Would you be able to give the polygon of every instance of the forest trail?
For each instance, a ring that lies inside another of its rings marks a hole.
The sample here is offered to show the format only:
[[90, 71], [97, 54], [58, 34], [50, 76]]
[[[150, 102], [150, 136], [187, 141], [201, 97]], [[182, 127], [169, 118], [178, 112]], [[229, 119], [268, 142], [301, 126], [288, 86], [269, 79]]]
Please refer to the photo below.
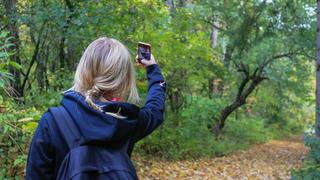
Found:
[[285, 140], [272, 140], [264, 144], [257, 145], [247, 150], [239, 151], [224, 157], [210, 158], [206, 158], [195, 160], [189, 160], [169, 162], [158, 160], [144, 160], [138, 157], [134, 158], [136, 162], [137, 169], [140, 179], [211, 179], [267, 179], [290, 179], [290, 170], [293, 168], [298, 168], [301, 164], [301, 160], [305, 157], [308, 150], [303, 144], [301, 138], [296, 137]]

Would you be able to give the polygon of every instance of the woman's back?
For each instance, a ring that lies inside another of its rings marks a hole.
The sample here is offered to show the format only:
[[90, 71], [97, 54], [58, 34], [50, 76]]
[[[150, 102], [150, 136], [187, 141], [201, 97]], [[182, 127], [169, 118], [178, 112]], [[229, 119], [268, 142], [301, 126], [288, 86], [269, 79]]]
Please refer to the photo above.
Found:
[[[104, 158], [93, 158], [95, 153], [90, 153], [92, 157], [88, 156], [87, 150], [83, 148], [78, 152], [87, 155], [77, 159], [86, 159], [90, 160], [90, 167], [94, 166], [98, 169], [109, 167], [108, 172], [114, 172], [114, 175], [109, 174], [109, 177], [118, 179], [122, 176], [125, 177], [130, 176], [130, 173], [120, 173], [116, 167], [133, 167], [129, 159], [134, 143], [151, 133], [163, 120], [165, 94], [165, 88], [163, 85], [164, 80], [158, 65], [154, 64], [147, 67], [147, 75], [149, 82], [149, 90], [147, 100], [145, 106], [140, 108], [133, 104], [122, 102], [118, 102], [110, 101], [104, 102], [99, 99], [92, 99], [88, 102], [87, 96], [82, 93], [73, 90], [65, 91], [62, 105], [70, 116], [75, 128], [79, 133], [81, 137], [74, 137], [74, 139], [79, 139], [76, 143], [93, 148], [102, 148], [100, 155], [104, 153], [105, 162], [109, 161], [110, 163], [99, 164], [98, 161]], [[49, 179], [56, 178], [63, 161], [72, 148], [68, 147], [68, 143], [63, 134], [69, 134], [62, 131], [57, 123], [62, 121], [57, 121], [49, 110], [42, 116], [32, 142], [28, 158], [27, 169], [27, 179]], [[132, 177], [128, 179], [136, 179], [134, 168], [130, 169]], [[90, 173], [94, 171], [87, 171], [92, 180]], [[74, 164], [78, 164], [82, 162], [74, 162]], [[71, 132], [69, 136], [74, 136]]]

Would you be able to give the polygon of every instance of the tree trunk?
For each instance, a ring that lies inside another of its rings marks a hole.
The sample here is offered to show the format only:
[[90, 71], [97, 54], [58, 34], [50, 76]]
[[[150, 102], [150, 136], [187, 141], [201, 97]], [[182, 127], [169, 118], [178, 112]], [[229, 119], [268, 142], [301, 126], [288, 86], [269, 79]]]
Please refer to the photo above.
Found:
[[50, 51], [49, 46], [45, 46], [47, 47], [43, 49], [45, 49], [45, 69], [44, 71], [45, 75], [44, 73], [45, 85], [47, 91], [49, 89], [49, 85], [48, 72], [49, 57], [50, 53], [49, 55]]
[[[21, 62], [19, 54], [20, 45], [19, 32], [17, 17], [18, 14], [16, 4], [17, 4], [17, 0], [2, 0], [3, 5], [4, 4], [6, 16], [7, 16], [9, 20], [8, 19], [7, 30], [9, 31], [10, 35], [12, 38], [11, 43], [15, 46], [11, 46], [10, 51], [14, 52], [15, 53], [11, 56], [11, 60], [19, 64], [21, 64]], [[9, 67], [9, 70], [11, 74], [12, 74], [14, 78], [14, 82], [11, 83], [12, 88], [13, 86], [14, 91], [13, 96], [16, 97], [22, 97], [23, 95], [23, 90], [21, 87], [21, 77], [20, 70], [13, 67]]]
[[175, 13], [175, 7], [174, 0], [168, 0], [166, 1], [170, 8], [170, 15], [173, 17]]
[[28, 68], [22, 84], [22, 88], [23, 90], [26, 86], [26, 84], [28, 80], [29, 76], [31, 72], [31, 69], [33, 66], [35, 62], [36, 64], [36, 60], [38, 56], [39, 50], [40, 40], [38, 40], [38, 42], [36, 44], [31, 60], [30, 64]]
[[[254, 73], [251, 77], [248, 73], [246, 76], [242, 81], [238, 89], [237, 95], [234, 101], [229, 105], [224, 108], [221, 112], [219, 118], [218, 118], [216, 123], [212, 130], [216, 137], [220, 136], [223, 129], [224, 128], [226, 119], [236, 110], [245, 104], [247, 99], [249, 96], [255, 89], [265, 78], [260, 76], [258, 72], [258, 74]], [[261, 69], [260, 72], [262, 71]]]
[[65, 37], [64, 31], [60, 40], [59, 47], [59, 56], [60, 64], [60, 68], [64, 68], [65, 66], [65, 49], [64, 51], [65, 43], [65, 39], [64, 35]]
[[187, 0], [178, 0], [178, 6], [181, 7], [185, 7], [187, 2], [185, 1]]
[[263, 80], [268, 79], [265, 77], [263, 77], [263, 72], [265, 67], [273, 62], [274, 60], [286, 57], [289, 58], [291, 57], [299, 51], [295, 50], [295, 51], [277, 55], [275, 55], [269, 59], [265, 60], [264, 63], [260, 64], [253, 72], [254, 73], [250, 73], [248, 64], [239, 63], [235, 63], [236, 68], [237, 66], [237, 71], [243, 73], [244, 77], [238, 88], [236, 97], [232, 103], [224, 108], [222, 110], [219, 117], [217, 118], [213, 117], [216, 121], [214, 126], [208, 126], [216, 136], [217, 137], [219, 137], [221, 133], [227, 119], [233, 112], [246, 103], [246, 101], [249, 96]]
[[65, 21], [65, 25], [63, 26], [62, 33], [60, 40], [59, 47], [59, 51], [60, 67], [63, 68], [65, 68], [66, 64], [69, 70], [70, 67], [70, 63], [71, 65], [70, 58], [69, 60], [66, 56], [65, 47], [66, 38], [66, 34], [71, 23], [73, 18], [74, 18], [74, 13], [75, 5], [69, 0], [65, 0], [66, 6], [70, 14], [67, 17]]
[[[214, 94], [222, 93], [223, 89], [222, 90], [218, 87], [222, 85], [220, 84], [223, 84], [219, 79], [211, 78], [210, 77], [208, 81], [209, 85], [209, 97], [211, 98], [213, 93]], [[211, 46], [214, 50], [217, 46], [218, 36], [218, 31], [219, 31], [218, 27], [219, 27], [218, 21], [218, 17], [216, 15], [214, 18], [214, 21], [212, 25], [212, 30], [210, 38], [211, 42]]]
[[320, 139], [320, 0], [317, 0], [317, 44], [317, 55], [316, 72], [316, 118], [315, 129], [317, 137], [319, 137]]
[[211, 46], [212, 48], [216, 48], [217, 44], [218, 36], [218, 28], [216, 27], [219, 27], [218, 18], [216, 15], [214, 18], [214, 21], [212, 26], [211, 41]]

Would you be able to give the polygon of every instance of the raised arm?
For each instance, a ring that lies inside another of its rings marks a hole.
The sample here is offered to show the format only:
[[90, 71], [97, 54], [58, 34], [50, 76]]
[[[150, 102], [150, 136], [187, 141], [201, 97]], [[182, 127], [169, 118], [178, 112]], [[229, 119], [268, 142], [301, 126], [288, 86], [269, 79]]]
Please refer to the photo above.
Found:
[[138, 136], [136, 140], [137, 141], [141, 139], [149, 134], [160, 125], [163, 121], [163, 115], [165, 107], [165, 91], [166, 87], [165, 83], [164, 78], [161, 73], [159, 66], [155, 62], [153, 55], [151, 60], [147, 62], [144, 60], [142, 60], [142, 64], [145, 62], [146, 67], [148, 82], [148, 93], [145, 105], [141, 109], [139, 115], [139, 119]]

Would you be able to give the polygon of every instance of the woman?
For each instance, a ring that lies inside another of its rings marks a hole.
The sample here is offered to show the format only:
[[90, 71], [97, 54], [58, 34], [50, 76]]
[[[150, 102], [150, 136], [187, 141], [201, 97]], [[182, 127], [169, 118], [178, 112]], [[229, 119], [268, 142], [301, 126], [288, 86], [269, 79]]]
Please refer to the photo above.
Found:
[[162, 123], [163, 118], [165, 95], [165, 83], [159, 67], [153, 56], [148, 60], [141, 60], [139, 64], [146, 68], [148, 83], [148, 95], [144, 107], [140, 108], [135, 105], [139, 100], [135, 80], [135, 73], [127, 48], [117, 40], [103, 37], [91, 43], [85, 51], [78, 65], [75, 75], [73, 87], [64, 93], [61, 108], [67, 113], [63, 116], [49, 107], [49, 111], [43, 114], [33, 138], [28, 155], [26, 179], [61, 179], [65, 178], [74, 179], [137, 179], [135, 170], [129, 158], [135, 143], [152, 132], [158, 126]]

